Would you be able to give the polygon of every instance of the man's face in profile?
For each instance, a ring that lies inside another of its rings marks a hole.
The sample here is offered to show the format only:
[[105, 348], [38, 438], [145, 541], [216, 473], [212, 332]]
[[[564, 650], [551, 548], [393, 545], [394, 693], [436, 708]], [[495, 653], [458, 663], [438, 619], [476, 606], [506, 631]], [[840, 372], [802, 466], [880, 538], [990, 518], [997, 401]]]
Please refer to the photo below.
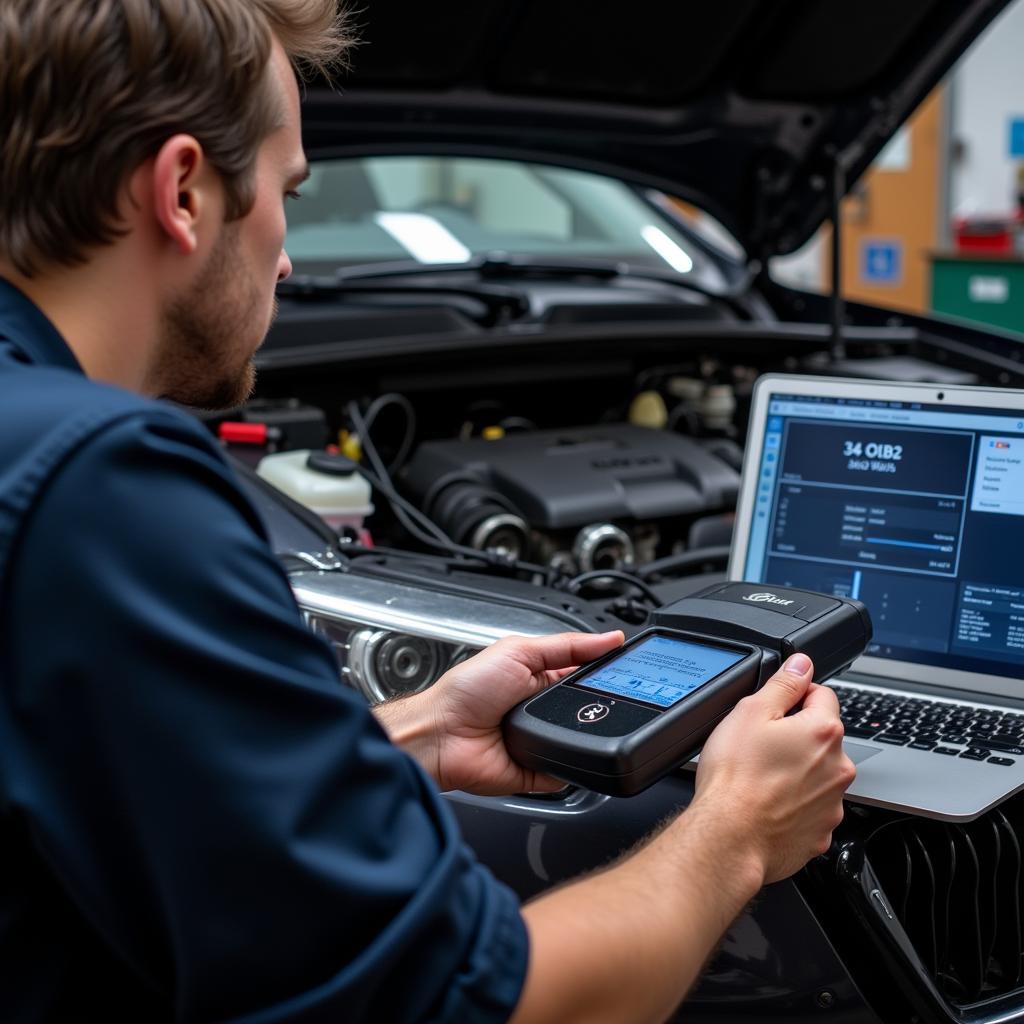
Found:
[[255, 381], [254, 354], [264, 340], [276, 311], [275, 286], [292, 271], [283, 247], [286, 227], [284, 205], [288, 196], [307, 174], [301, 141], [298, 87], [284, 52], [276, 42], [268, 73], [281, 113], [280, 125], [261, 143], [255, 167], [255, 202], [250, 212], [241, 219], [224, 224], [206, 260], [185, 292], [174, 298], [163, 312], [158, 367], [155, 376], [161, 396], [196, 408], [219, 409], [235, 407], [249, 398]]

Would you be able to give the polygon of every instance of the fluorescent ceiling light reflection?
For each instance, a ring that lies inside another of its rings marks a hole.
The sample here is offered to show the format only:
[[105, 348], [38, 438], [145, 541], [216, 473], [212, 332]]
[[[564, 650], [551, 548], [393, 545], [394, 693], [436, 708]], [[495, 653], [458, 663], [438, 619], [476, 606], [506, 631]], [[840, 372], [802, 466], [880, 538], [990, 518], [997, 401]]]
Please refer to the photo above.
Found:
[[646, 225], [641, 230], [641, 235], [645, 242], [675, 270], [681, 273], [688, 273], [693, 268], [693, 261], [689, 255], [661, 229], [653, 225]]
[[380, 212], [375, 215], [375, 222], [409, 252], [412, 257], [421, 263], [453, 263], [470, 261], [472, 252], [436, 219], [428, 215], [416, 213]]

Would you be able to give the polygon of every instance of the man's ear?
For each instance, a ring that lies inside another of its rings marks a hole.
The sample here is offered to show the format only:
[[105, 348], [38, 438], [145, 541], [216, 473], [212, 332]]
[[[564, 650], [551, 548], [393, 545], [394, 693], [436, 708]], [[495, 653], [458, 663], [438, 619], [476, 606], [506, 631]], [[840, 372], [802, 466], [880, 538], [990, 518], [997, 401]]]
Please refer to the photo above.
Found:
[[158, 226], [182, 255], [190, 255], [197, 249], [199, 240], [198, 231], [202, 217], [209, 215], [210, 199], [209, 190], [211, 169], [206, 160], [201, 146], [193, 136], [179, 134], [168, 139], [159, 150], [152, 164], [152, 177], [154, 213]]

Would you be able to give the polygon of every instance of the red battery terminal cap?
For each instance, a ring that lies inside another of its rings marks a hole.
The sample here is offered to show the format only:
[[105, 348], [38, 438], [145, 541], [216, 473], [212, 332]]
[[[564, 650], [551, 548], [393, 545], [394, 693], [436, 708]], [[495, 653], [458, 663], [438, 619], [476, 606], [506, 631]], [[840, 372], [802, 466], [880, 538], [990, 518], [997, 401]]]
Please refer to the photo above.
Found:
[[268, 441], [268, 426], [263, 423], [251, 423], [231, 421], [225, 421], [218, 426], [218, 437], [222, 442], [233, 444], [266, 445]]

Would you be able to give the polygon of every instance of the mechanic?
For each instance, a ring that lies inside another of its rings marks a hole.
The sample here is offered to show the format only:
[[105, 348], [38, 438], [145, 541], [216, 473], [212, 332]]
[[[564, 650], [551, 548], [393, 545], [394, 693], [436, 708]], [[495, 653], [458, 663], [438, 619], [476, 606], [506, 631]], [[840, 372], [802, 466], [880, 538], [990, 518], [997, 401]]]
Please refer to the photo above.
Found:
[[720, 726], [704, 750], [690, 807], [622, 861], [521, 907], [464, 847], [438, 790], [457, 788], [492, 794], [556, 788], [511, 763], [501, 744], [500, 717], [512, 704], [621, 642], [621, 633], [506, 639], [449, 672], [428, 692], [371, 711], [339, 681], [330, 649], [306, 629], [259, 521], [213, 441], [197, 421], [160, 398], [205, 408], [236, 406], [253, 386], [252, 356], [272, 320], [275, 284], [291, 271], [283, 247], [286, 201], [305, 177], [295, 67], [327, 68], [342, 55], [348, 33], [331, 0], [6, 0], [0, 7], [0, 727], [0, 1018], [6, 1021], [132, 1020], [337, 1021], [661, 1021], [680, 1002], [725, 929], [763, 884], [786, 877], [828, 847], [852, 773], [832, 692], [811, 683], [811, 665], [800, 655]]

